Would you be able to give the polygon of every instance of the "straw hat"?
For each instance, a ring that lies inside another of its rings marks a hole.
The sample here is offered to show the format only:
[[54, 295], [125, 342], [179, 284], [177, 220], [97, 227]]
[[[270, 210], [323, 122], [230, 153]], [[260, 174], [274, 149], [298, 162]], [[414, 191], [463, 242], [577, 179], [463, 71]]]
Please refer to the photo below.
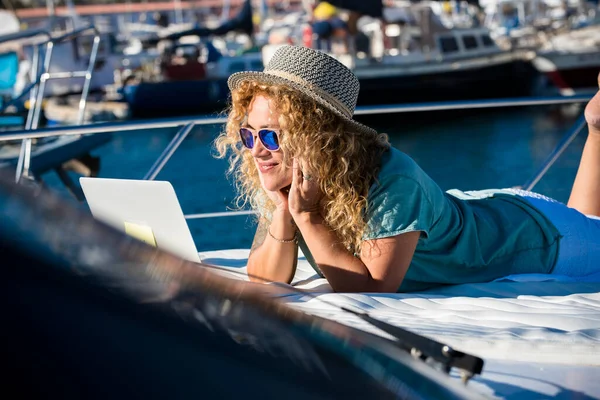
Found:
[[256, 81], [266, 84], [280, 84], [288, 86], [310, 97], [340, 117], [351, 131], [362, 133], [376, 133], [376, 131], [352, 119], [354, 112], [359, 92], [359, 82], [356, 76], [345, 66], [337, 60], [321, 51], [299, 46], [283, 46], [276, 51], [263, 72], [251, 71], [235, 73], [228, 78], [228, 85], [231, 90], [237, 89], [243, 81]]

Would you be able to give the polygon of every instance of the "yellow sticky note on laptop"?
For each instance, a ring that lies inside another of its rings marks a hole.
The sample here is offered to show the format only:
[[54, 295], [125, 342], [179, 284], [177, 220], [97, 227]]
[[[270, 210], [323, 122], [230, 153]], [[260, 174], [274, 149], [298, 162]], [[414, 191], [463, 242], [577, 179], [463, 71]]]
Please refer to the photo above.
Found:
[[130, 222], [124, 222], [125, 229], [125, 233], [131, 236], [152, 246], [157, 247], [155, 237], [152, 230], [149, 226]]

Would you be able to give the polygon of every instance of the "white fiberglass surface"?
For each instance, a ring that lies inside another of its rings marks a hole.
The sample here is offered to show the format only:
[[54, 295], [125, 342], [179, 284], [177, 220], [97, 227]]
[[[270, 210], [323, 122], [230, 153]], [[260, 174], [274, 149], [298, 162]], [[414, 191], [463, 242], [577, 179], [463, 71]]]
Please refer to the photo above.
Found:
[[[293, 283], [295, 287], [309, 290], [312, 295], [294, 294], [282, 299], [292, 307], [317, 316], [333, 319], [344, 324], [385, 336], [385, 333], [337, 307], [341, 305], [365, 311], [376, 318], [450, 345], [459, 350], [482, 357], [485, 362], [483, 373], [469, 384], [476, 390], [494, 397], [510, 399], [550, 398], [600, 399], [600, 293], [600, 282], [569, 282], [532, 280], [527, 282], [506, 281], [455, 286], [415, 293], [379, 294], [357, 293], [333, 293], [325, 279], [319, 278], [305, 260], [301, 257]], [[200, 257], [204, 262], [224, 267], [230, 271], [224, 273], [232, 278], [245, 279], [248, 249], [201, 252]]]

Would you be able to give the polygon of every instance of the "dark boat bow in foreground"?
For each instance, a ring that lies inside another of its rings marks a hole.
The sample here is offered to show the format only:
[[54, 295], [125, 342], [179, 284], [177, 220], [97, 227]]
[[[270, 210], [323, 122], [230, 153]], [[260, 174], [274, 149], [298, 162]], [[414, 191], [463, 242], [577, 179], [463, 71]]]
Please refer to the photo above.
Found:
[[[264, 294], [265, 287], [225, 278], [201, 267], [145, 245], [93, 220], [87, 213], [50, 194], [14, 185], [6, 176], [0, 183], [0, 208], [2, 216], [0, 251], [5, 265], [2, 296], [5, 319], [4, 353], [10, 366], [7, 382], [26, 397], [52, 394], [61, 398], [94, 398], [119, 397], [136, 398], [195, 397], [234, 398], [258, 392], [262, 398], [438, 398], [449, 399], [476, 398], [480, 396], [441, 371], [435, 358], [426, 363], [414, 358], [404, 349], [402, 341], [394, 341], [295, 310]], [[424, 346], [421, 353], [426, 354], [432, 349]]]

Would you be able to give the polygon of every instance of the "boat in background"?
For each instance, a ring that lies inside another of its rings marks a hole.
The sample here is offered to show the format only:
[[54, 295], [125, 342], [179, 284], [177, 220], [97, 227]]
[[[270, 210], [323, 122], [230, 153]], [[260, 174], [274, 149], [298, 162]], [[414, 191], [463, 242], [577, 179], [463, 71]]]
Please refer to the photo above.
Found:
[[[142, 63], [152, 60], [158, 56], [158, 51], [152, 48], [141, 51], [136, 50], [136, 36], [131, 34], [124, 36], [113, 26], [106, 24], [94, 25], [100, 37], [100, 42], [94, 67], [94, 71], [90, 86], [90, 92], [102, 93], [106, 87], [114, 84], [116, 70], [124, 68], [138, 68]], [[49, 72], [54, 73], [65, 73], [87, 69], [94, 38], [94, 32], [87, 32], [67, 41], [56, 44], [52, 51], [52, 62]], [[44, 92], [44, 96], [66, 96], [81, 93], [84, 81], [80, 76], [47, 82]], [[40, 29], [45, 29], [56, 37], [84, 26], [90, 26], [75, 16], [69, 15], [67, 16], [54, 16], [48, 23], [40, 25]], [[43, 45], [45, 38], [32, 38], [21, 42], [24, 55], [31, 63], [38, 48]], [[44, 57], [43, 49], [40, 56]]]
[[[171, 52], [182, 56], [160, 64], [158, 78], [148, 77], [123, 83], [122, 91], [133, 118], [202, 114], [222, 111], [226, 107], [229, 94], [226, 81], [231, 74], [243, 70], [262, 70], [275, 50], [283, 44], [307, 45], [328, 52], [354, 71], [362, 86], [357, 105], [370, 105], [463, 100], [528, 96], [531, 92], [537, 72], [530, 64], [531, 52], [500, 48], [490, 36], [490, 31], [483, 27], [445, 27], [440, 18], [441, 7], [435, 2], [410, 3], [398, 1], [384, 8], [382, 2], [365, 5], [358, 1], [344, 1], [345, 12], [355, 11], [365, 13], [358, 21], [359, 32], [345, 52], [336, 51], [335, 43], [322, 43], [310, 30], [310, 14], [305, 12], [270, 18], [261, 24], [260, 37], [252, 51], [233, 56], [222, 55], [211, 61], [195, 55], [207, 51], [201, 48], [210, 45], [215, 32], [201, 31], [180, 33], [175, 38], [183, 40], [190, 34], [203, 38], [195, 40], [198, 51], [183, 43], [173, 44]], [[246, 1], [238, 17], [238, 23], [248, 23], [252, 14], [250, 1]], [[168, 72], [178, 68], [181, 73], [176, 76]], [[186, 57], [186, 47], [191, 53]], [[223, 29], [218, 33], [228, 33]]]
[[262, 54], [252, 46], [254, 26], [252, 20], [252, 12], [251, 0], [246, 0], [235, 16], [213, 28], [198, 27], [169, 35], [146, 40], [148, 46], [158, 45], [160, 53], [155, 59], [136, 69], [129, 68], [119, 73], [120, 92], [128, 105], [130, 118], [141, 118], [209, 113], [224, 110], [229, 93], [226, 80], [233, 73], [246, 70], [254, 70], [259, 71], [263, 69]]
[[[0, 135], [0, 170], [4, 173], [8, 170], [16, 170], [15, 179], [18, 183], [22, 179], [40, 181], [42, 175], [51, 170], [55, 171], [60, 179], [77, 198], [81, 197], [81, 191], [72, 182], [68, 171], [74, 171], [87, 176], [97, 176], [99, 169], [100, 159], [91, 155], [91, 151], [111, 141], [111, 136], [78, 135], [57, 137], [24, 138], [20, 140], [12, 140], [8, 138], [12, 131], [21, 129], [28, 132], [46, 125], [42, 108], [46, 101], [44, 88], [47, 81], [66, 79], [76, 76], [82, 81], [82, 85], [75, 114], [75, 123], [82, 124], [85, 120], [86, 104], [94, 69], [100, 37], [98, 31], [92, 26], [86, 26], [54, 37], [51, 32], [44, 30], [27, 30], [14, 32], [0, 36], [0, 47], [17, 49], [0, 54], [0, 74], [2, 81], [0, 88], [12, 93], [9, 99], [0, 103], [0, 119], [2, 123]], [[77, 71], [56, 71], [52, 69], [52, 59], [56, 60], [56, 55], [52, 58], [52, 51], [70, 38], [74, 38], [92, 31], [93, 43], [86, 69]], [[33, 47], [33, 62], [26, 71], [30, 84], [16, 91], [19, 72], [19, 57], [24, 43], [36, 43]], [[23, 113], [16, 122], [12, 111], [17, 109], [23, 103]], [[13, 122], [7, 124], [7, 119]]]
[[[466, 100], [528, 96], [531, 92], [536, 72], [530, 65], [531, 52], [501, 48], [491, 37], [489, 29], [479, 26], [475, 23], [446, 26], [442, 20], [443, 9], [438, 2], [419, 2], [393, 1], [383, 11], [383, 19], [363, 17], [358, 22], [359, 33], [354, 51], [346, 54], [332, 54], [355, 73], [362, 86], [357, 105], [366, 105]], [[266, 63], [275, 49], [265, 45], [264, 51]], [[361, 38], [369, 44], [362, 48], [359, 43]], [[319, 48], [319, 43], [313, 43], [313, 47]]]
[[[94, 26], [101, 38], [94, 70], [94, 75], [90, 84], [90, 91], [100, 93], [110, 89], [115, 82], [115, 71], [124, 70], [135, 70], [145, 63], [150, 62], [159, 56], [159, 50], [155, 47], [144, 47], [142, 41], [162, 37], [194, 27], [194, 22], [183, 21], [182, 10], [176, 8], [178, 2], [174, 2], [175, 16], [173, 21], [166, 12], [156, 13], [151, 17], [145, 15], [137, 21], [126, 18], [124, 14], [113, 16], [100, 14], [84, 15], [78, 14], [72, 0], [66, 0], [66, 8], [58, 12], [54, 4], [54, 0], [47, 0], [47, 10], [45, 15], [26, 19], [24, 23], [31, 29], [44, 29], [56, 37], [84, 26]], [[93, 42], [94, 35], [88, 32], [79, 35], [70, 41], [55, 44], [50, 72], [64, 73], [86, 69]], [[81, 77], [48, 82], [44, 93], [50, 96], [65, 96], [80, 93], [83, 85]], [[24, 57], [31, 61], [38, 45], [42, 42], [36, 37], [35, 39], [22, 42]]]
[[537, 51], [536, 56], [533, 60], [533, 65], [550, 80], [562, 95], [570, 96], [577, 94], [594, 94], [597, 90], [597, 79], [600, 68], [600, 25], [594, 25], [563, 33], [550, 38], [547, 44]]
[[[196, 43], [179, 43], [166, 48], [160, 57], [157, 65], [158, 73], [152, 72], [146, 79], [142, 69], [141, 73], [123, 79], [123, 87], [119, 89], [128, 105], [130, 118], [140, 118], [211, 113], [223, 110], [226, 106], [229, 90], [226, 79], [233, 73], [246, 70], [254, 70], [259, 71], [263, 69], [262, 57], [260, 52], [251, 52], [236, 56], [225, 56], [212, 50], [206, 50], [213, 47], [208, 43], [198, 42]], [[216, 60], [210, 61], [209, 53], [215, 54]]]
[[[128, 105], [121, 101], [110, 101], [108, 96], [104, 94], [94, 94], [88, 97], [84, 113], [83, 123], [90, 123], [105, 122], [123, 120], [129, 118], [129, 114]], [[75, 95], [70, 96], [57, 96], [48, 98], [44, 104], [43, 111], [47, 126], [61, 125], [62, 126], [80, 124], [79, 97]]]

